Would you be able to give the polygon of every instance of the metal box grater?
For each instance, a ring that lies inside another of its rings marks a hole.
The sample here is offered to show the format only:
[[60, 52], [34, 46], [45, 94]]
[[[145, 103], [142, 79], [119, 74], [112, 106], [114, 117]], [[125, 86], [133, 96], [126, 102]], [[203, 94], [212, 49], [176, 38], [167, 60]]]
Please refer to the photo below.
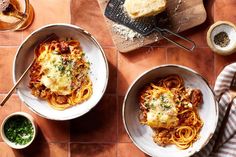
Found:
[[[145, 36], [146, 36], [154, 32], [158, 32], [160, 35], [162, 37], [172, 43], [188, 51], [193, 51], [193, 50], [195, 47], [195, 43], [191, 40], [187, 38], [173, 32], [167, 29], [163, 29], [157, 26], [157, 16], [155, 16], [140, 18], [136, 20], [131, 19], [125, 12], [123, 6], [125, 0], [110, 0], [107, 5], [106, 9], [105, 10], [105, 16], [109, 19], [117, 23], [124, 25]], [[168, 37], [170, 35], [172, 35], [180, 39], [186, 43], [191, 44], [191, 47], [185, 45], [188, 45], [186, 44], [182, 44], [173, 40]]]

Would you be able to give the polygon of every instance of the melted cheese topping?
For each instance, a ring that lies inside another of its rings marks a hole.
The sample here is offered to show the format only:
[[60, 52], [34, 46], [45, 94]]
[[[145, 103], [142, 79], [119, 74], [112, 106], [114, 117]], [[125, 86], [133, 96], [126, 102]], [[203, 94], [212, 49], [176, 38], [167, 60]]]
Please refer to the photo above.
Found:
[[173, 100], [173, 95], [170, 91], [163, 88], [160, 88], [157, 93], [154, 93], [152, 98], [147, 102], [149, 106], [149, 111], [147, 114], [147, 125], [148, 125], [155, 128], [170, 128], [175, 126], [179, 124], [178, 123], [179, 119], [177, 117], [178, 111], [176, 107], [176, 105]]
[[164, 11], [166, 7], [167, 3], [167, 1], [165, 0], [125, 0], [124, 7], [130, 17], [134, 19], [142, 17], [150, 16], [154, 16]]
[[41, 53], [38, 59], [42, 68], [41, 69], [44, 74], [41, 79], [41, 83], [51, 90], [51, 91], [56, 92], [59, 94], [64, 95], [70, 94], [72, 91], [71, 85], [72, 81], [71, 72], [72, 74], [72, 63], [66, 64], [68, 65], [63, 64], [63, 60], [62, 56], [57, 53], [56, 51], [48, 54], [47, 49], [45, 51]]

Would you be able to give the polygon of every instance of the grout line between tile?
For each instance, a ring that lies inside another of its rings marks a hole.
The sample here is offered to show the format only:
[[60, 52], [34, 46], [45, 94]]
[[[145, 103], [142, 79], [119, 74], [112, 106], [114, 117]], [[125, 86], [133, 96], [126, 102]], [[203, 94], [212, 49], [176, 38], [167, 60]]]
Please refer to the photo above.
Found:
[[116, 116], [116, 147], [115, 145], [116, 149], [116, 157], [118, 156], [118, 146], [117, 145], [119, 137], [119, 132], [118, 134], [119, 130], [118, 128], [119, 124], [118, 125], [119, 121], [119, 104], [120, 106], [119, 102], [119, 98], [117, 94], [116, 95], [116, 107], [117, 111]]
[[215, 6], [216, 0], [213, 0], [212, 8], [213, 12], [212, 11], [213, 16], [212, 14], [213, 17], [213, 21], [215, 22]]
[[25, 102], [21, 101], [20, 106], [20, 110], [21, 112], [24, 104], [24, 103]]
[[70, 142], [66, 143], [68, 144], [68, 157], [71, 157], [71, 153]]
[[166, 48], [165, 51], [166, 59], [165, 57], [166, 61], [165, 63], [167, 64], [168, 62], [168, 50], [167, 52], [168, 48]]
[[98, 142], [85, 142], [75, 141], [77, 142], [74, 141], [69, 143], [72, 144], [115, 144], [119, 142], [114, 141], [116, 142], [109, 142], [105, 141], [101, 142], [97, 141]]
[[119, 102], [118, 98], [119, 100], [118, 91], [118, 73], [119, 67], [118, 60], [119, 62], [118, 56], [120, 52], [116, 51], [116, 100], [117, 114], [116, 113], [117, 118], [117, 122], [116, 126], [117, 124], [116, 132], [117, 136], [116, 134], [116, 147], [115, 145], [116, 149], [116, 157], [118, 157], [118, 148], [117, 143], [119, 139], [119, 132], [118, 134], [119, 130], [118, 128], [119, 124], [118, 125], [119, 121]]
[[[22, 43], [24, 39], [23, 32], [21, 32], [21, 43]], [[20, 44], [19, 45], [20, 47]]]
[[11, 47], [15, 48], [20, 46], [19, 45], [0, 45], [0, 48], [13, 48]]
[[102, 48], [116, 48], [116, 46], [114, 45], [105, 45], [100, 42], [99, 42]]
[[[216, 68], [216, 54], [214, 52], [213, 57], [213, 64], [214, 68], [213, 66], [214, 79], [213, 81], [215, 80], [216, 81], [217, 76], [216, 71], [217, 71]], [[216, 82], [213, 82], [212, 83], [214, 88], [214, 83]]]
[[72, 9], [71, 8], [72, 0], [69, 0], [68, 2], [68, 4], [69, 16], [70, 14], [69, 19], [69, 23], [72, 24]]
[[67, 144], [69, 142], [63, 141], [46, 141], [46, 143], [61, 144]]
[[105, 93], [104, 95], [112, 96], [116, 96], [116, 94], [114, 93]]
[[[8, 94], [6, 93], [0, 93], [0, 96], [4, 96]], [[13, 93], [12, 96], [15, 95], [13, 96], [18, 96], [18, 94], [17, 93]]]
[[[82, 142], [76, 141], [78, 142], [67, 142], [70, 144], [112, 144], [125, 143], [134, 143], [132, 141], [128, 142], [123, 142], [125, 141], [121, 142], [116, 141], [118, 142]], [[64, 142], [49, 142], [52, 143], [66, 143]]]
[[69, 121], [69, 134], [68, 138], [69, 138], [67, 143], [68, 145], [68, 157], [72, 156], [71, 155], [71, 150], [70, 146], [71, 138], [71, 121]]

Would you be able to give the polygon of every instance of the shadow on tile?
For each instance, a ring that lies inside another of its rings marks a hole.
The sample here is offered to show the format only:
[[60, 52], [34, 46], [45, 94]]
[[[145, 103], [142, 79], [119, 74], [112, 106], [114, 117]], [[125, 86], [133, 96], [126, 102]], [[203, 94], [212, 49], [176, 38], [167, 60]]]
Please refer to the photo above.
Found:
[[222, 55], [215, 54], [215, 65], [216, 77], [218, 76], [221, 71], [222, 71], [224, 67], [232, 63], [236, 62], [236, 53], [235, 53], [233, 54], [232, 54], [228, 56], [220, 56]]
[[46, 141], [45, 137], [41, 136], [38, 135], [43, 133], [42, 132], [40, 128], [38, 126], [38, 132], [36, 137], [32, 144], [28, 147], [24, 149], [21, 150], [13, 149], [14, 154], [18, 157], [20, 155], [21, 157], [21, 155], [25, 157], [30, 156], [28, 157], [33, 156], [34, 156], [40, 152], [45, 152], [44, 155], [49, 156], [50, 152], [49, 151], [49, 146], [47, 142]]
[[92, 157], [90, 156], [97, 157], [116, 157], [116, 148], [115, 144], [87, 144], [75, 143], [71, 143], [71, 157]]
[[[37, 136], [34, 142], [28, 147], [22, 150], [17, 150], [13, 149], [13, 151], [15, 155], [15, 157], [20, 157], [18, 156], [27, 157], [55, 157], [55, 156], [59, 157], [63, 157], [68, 155], [68, 144], [66, 143], [48, 143], [45, 137], [39, 136]], [[39, 127], [38, 132], [38, 134], [42, 134], [42, 132]]]
[[71, 142], [116, 142], [117, 140], [117, 102], [116, 97], [117, 96], [113, 95], [108, 94], [110, 95], [104, 95], [102, 99], [97, 105], [97, 106], [90, 111], [86, 114], [81, 117], [78, 118], [71, 121], [70, 130], [70, 138]]
[[117, 157], [132, 157], [130, 156], [135, 157], [149, 157], [149, 156], [136, 147], [133, 143], [118, 143], [117, 150]]
[[108, 61], [109, 71], [109, 77], [107, 86], [106, 91], [106, 93], [112, 94], [110, 93], [114, 94], [116, 93], [117, 85], [117, 68]]
[[115, 94], [117, 89], [117, 52], [115, 48], [104, 48], [105, 54], [107, 58], [109, 70], [109, 78], [107, 87], [106, 92], [107, 93], [111, 94]]
[[24, 104], [22, 104], [21, 109], [24, 112], [26, 112], [32, 115], [37, 123], [39, 128], [41, 129], [41, 132], [39, 132], [38, 136], [46, 139], [47, 142], [68, 142], [69, 140], [69, 131], [70, 121], [59, 121], [49, 120], [39, 116], [33, 112]]
[[132, 142], [129, 137], [124, 127], [123, 121], [122, 118], [122, 111], [123, 101], [124, 97], [123, 96], [119, 96], [118, 99], [118, 142]]

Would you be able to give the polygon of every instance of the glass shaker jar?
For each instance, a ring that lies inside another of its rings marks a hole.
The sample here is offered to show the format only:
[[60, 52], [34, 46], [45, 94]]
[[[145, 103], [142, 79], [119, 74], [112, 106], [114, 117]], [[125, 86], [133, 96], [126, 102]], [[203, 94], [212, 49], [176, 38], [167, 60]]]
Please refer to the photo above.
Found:
[[26, 28], [32, 23], [34, 16], [34, 12], [32, 7], [29, 2], [29, 0], [0, 0], [0, 31], [4, 31], [13, 30], [13, 31], [18, 30], [22, 30]]

